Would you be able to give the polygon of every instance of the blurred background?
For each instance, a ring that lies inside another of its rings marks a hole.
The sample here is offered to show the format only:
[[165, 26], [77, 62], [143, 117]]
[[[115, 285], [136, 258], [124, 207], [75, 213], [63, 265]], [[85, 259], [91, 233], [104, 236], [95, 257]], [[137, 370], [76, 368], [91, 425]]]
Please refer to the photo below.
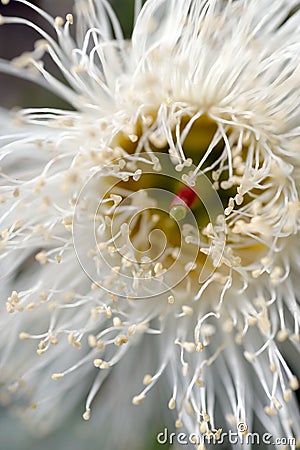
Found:
[[[22, 80], [17, 77], [6, 76], [0, 73], [0, 107], [30, 106], [34, 107], [45, 106], [63, 107], [64, 105], [60, 99], [27, 81]], [[10, 59], [20, 55], [23, 51], [32, 50], [35, 41], [41, 37], [35, 31], [28, 27], [21, 25], [2, 25], [0, 28], [0, 58]], [[25, 17], [33, 21], [51, 34], [53, 34], [51, 29], [41, 17], [26, 6], [12, 0], [6, 7], [0, 3], [0, 15]], [[109, 0], [115, 11], [120, 21], [125, 37], [130, 37], [133, 23], [134, 0]], [[67, 13], [73, 12], [73, 0], [32, 0], [30, 1], [49, 13], [54, 17], [58, 16], [65, 17]]]

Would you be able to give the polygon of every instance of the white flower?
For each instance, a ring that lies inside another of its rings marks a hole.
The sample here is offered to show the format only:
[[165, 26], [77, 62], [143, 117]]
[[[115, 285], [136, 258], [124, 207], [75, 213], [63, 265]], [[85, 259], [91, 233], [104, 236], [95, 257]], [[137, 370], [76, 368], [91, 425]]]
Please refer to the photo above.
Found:
[[[24, 408], [38, 428], [48, 430], [73, 408], [84, 394], [87, 398], [83, 419], [90, 419], [93, 399], [99, 395], [100, 406], [95, 405], [93, 415], [114, 415], [116, 400], [132, 391], [134, 406], [150, 400], [151, 390], [164, 373], [170, 383], [160, 407], [176, 411], [175, 424], [190, 433], [220, 436], [221, 430], [270, 432], [276, 438], [300, 438], [300, 417], [294, 391], [298, 389], [300, 316], [297, 292], [299, 287], [300, 167], [300, 36], [298, 0], [148, 0], [138, 15], [130, 42], [124, 40], [117, 20], [106, 0], [76, 1], [74, 15], [54, 19], [24, 0], [15, 0], [36, 10], [55, 28], [57, 40], [25, 19], [0, 16], [0, 24], [23, 23], [38, 30], [42, 38], [33, 49], [10, 62], [0, 60], [0, 70], [33, 80], [64, 98], [72, 107], [68, 111], [46, 108], [1, 113], [1, 267], [6, 275], [2, 287], [8, 313], [1, 312], [1, 399]], [[66, 80], [58, 81], [41, 62], [49, 54]], [[115, 373], [115, 397], [110, 398], [101, 385]], [[122, 415], [142, 416], [142, 412], [123, 401]], [[77, 30], [75, 39], [69, 30], [72, 25]], [[107, 397], [101, 411], [101, 395]]]

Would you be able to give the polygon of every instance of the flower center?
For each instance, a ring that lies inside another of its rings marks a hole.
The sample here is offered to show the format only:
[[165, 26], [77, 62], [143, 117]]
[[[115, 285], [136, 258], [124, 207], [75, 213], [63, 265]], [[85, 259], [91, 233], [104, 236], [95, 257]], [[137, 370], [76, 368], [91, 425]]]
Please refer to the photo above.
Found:
[[[255, 277], [267, 270], [276, 251], [274, 243], [284, 236], [285, 230], [292, 225], [287, 219], [285, 224], [277, 218], [288, 198], [292, 200], [291, 189], [287, 173], [289, 169], [273, 152], [274, 144], [258, 133], [254, 134], [250, 125], [230, 116], [222, 118], [179, 109], [171, 112], [166, 110], [139, 117], [135, 124], [126, 126], [112, 137], [109, 152], [108, 165], [101, 172], [101, 184], [107, 188], [96, 214], [101, 223], [96, 234], [98, 248], [102, 249], [100, 259], [126, 278], [120, 283], [118, 292], [134, 296], [138, 290], [132, 287], [132, 278], [136, 286], [157, 278], [167, 290], [179, 281], [192, 283], [196, 288], [215, 272], [215, 279], [218, 275], [223, 279], [237, 269], [249, 272]], [[154, 286], [149, 282], [148, 294]], [[177, 273], [184, 274], [181, 280]]]

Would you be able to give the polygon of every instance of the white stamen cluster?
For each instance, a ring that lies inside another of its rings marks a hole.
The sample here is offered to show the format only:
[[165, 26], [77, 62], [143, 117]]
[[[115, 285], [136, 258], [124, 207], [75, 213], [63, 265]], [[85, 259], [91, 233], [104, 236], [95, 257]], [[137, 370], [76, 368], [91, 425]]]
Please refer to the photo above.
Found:
[[[19, 404], [41, 428], [51, 429], [50, 409], [58, 408], [58, 414], [52, 414], [53, 423], [75, 405], [80, 395], [87, 395], [83, 419], [90, 420], [92, 403], [110, 372], [133, 352], [138, 353], [149, 336], [159, 346], [151, 374], [135, 367], [136, 395], [131, 399], [134, 406], [143, 402], [164, 373], [169, 378], [170, 390], [165, 403], [176, 414], [174, 426], [219, 439], [222, 431], [215, 415], [217, 409], [223, 417], [222, 427], [236, 427], [243, 421], [250, 432], [255, 416], [272, 435], [300, 438], [300, 417], [294, 391], [298, 390], [297, 363], [290, 355], [299, 355], [299, 333], [300, 313], [297, 292], [299, 273], [300, 182], [299, 137], [300, 74], [299, 14], [297, 0], [241, 0], [224, 2], [215, 0], [148, 0], [142, 11], [136, 1], [136, 21], [131, 42], [124, 41], [118, 21], [106, 0], [75, 1], [75, 14], [54, 18], [26, 0], [13, 0], [32, 8], [55, 29], [56, 39], [27, 19], [0, 16], [0, 24], [23, 24], [36, 30], [41, 36], [34, 49], [9, 62], [0, 59], [0, 70], [31, 80], [57, 93], [73, 107], [70, 111], [48, 108], [22, 110], [1, 115], [0, 265], [5, 276], [2, 296], [6, 296], [6, 311], [2, 313], [0, 332], [0, 400]], [[180, 185], [196, 192], [198, 198], [182, 210], [170, 207]], [[47, 53], [66, 79], [66, 85], [46, 70], [42, 60]], [[85, 375], [94, 375], [93, 385], [87, 393]], [[61, 399], [71, 391], [72, 400], [62, 406]], [[70, 26], [76, 26], [76, 38], [70, 32]], [[165, 201], [162, 192], [172, 193]]]

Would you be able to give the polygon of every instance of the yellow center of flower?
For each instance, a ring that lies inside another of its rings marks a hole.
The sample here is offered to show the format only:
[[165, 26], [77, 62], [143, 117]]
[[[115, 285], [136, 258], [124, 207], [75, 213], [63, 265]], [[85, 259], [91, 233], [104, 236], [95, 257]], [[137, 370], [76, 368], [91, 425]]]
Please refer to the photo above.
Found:
[[[159, 276], [178, 265], [178, 259], [192, 282], [200, 283], [204, 281], [203, 275], [217, 269], [220, 275], [228, 274], [229, 268], [244, 267], [257, 277], [270, 260], [269, 253], [273, 237], [272, 224], [272, 208], [267, 205], [277, 196], [274, 206], [280, 205], [283, 195], [277, 193], [278, 184], [274, 183], [276, 164], [267, 158], [264, 148], [249, 126], [235, 125], [227, 118], [216, 120], [205, 114], [197, 116], [186, 114], [176, 116], [171, 118], [165, 117], [166, 126], [162, 125], [157, 113], [139, 119], [135, 126], [119, 132], [113, 139], [111, 147], [117, 149], [121, 158], [113, 160], [115, 176], [110, 176], [108, 184], [114, 187], [107, 191], [107, 200], [112, 193], [120, 197], [120, 209], [110, 216], [115, 226], [111, 236], [117, 252], [121, 252], [126, 268], [137, 263], [139, 267], [135, 277]], [[158, 155], [165, 155], [163, 163]]]

